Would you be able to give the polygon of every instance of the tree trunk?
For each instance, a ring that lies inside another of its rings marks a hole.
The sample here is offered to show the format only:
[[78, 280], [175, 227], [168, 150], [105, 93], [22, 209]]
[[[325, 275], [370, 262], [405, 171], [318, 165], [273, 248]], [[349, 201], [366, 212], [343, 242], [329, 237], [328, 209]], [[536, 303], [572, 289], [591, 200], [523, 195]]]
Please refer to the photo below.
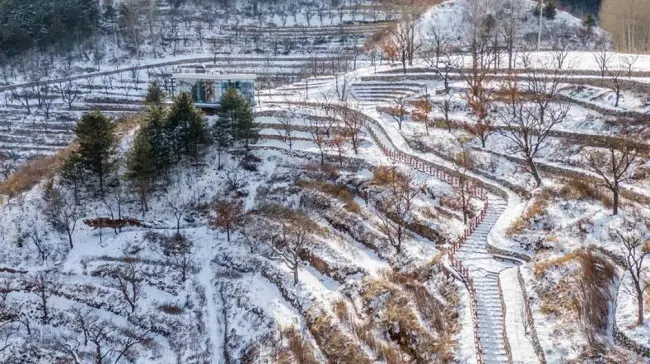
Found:
[[644, 298], [643, 293], [641, 290], [637, 289], [637, 302], [638, 306], [637, 321], [637, 325], [641, 327], [644, 323]]
[[70, 249], [73, 249], [74, 247], [73, 245], [72, 234], [70, 230], [71, 229], [66, 229], [67, 234], [69, 239], [69, 243]]
[[539, 173], [535, 164], [532, 158], [531, 157], [527, 157], [527, 162], [530, 168], [530, 172], [534, 178], [536, 183], [536, 187], [540, 187], [542, 183]]
[[227, 237], [227, 242], [230, 242], [230, 229], [228, 228], [226, 229]]
[[618, 214], [619, 196], [619, 191], [617, 186], [616, 188], [612, 189], [613, 195], [613, 215], [617, 215]]
[[297, 286], [298, 282], [298, 264], [297, 261], [293, 269], [294, 286]]

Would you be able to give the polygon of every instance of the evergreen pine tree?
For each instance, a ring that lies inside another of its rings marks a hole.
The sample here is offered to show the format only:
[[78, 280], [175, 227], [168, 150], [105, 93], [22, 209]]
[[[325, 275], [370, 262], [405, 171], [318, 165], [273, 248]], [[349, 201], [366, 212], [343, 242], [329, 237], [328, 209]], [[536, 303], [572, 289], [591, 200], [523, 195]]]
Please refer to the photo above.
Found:
[[117, 143], [117, 139], [114, 132], [115, 126], [111, 119], [97, 111], [84, 114], [77, 126], [75, 130], [78, 146], [77, 150], [79, 161], [83, 169], [98, 180], [100, 195], [103, 199], [105, 190], [106, 180], [115, 169], [116, 165], [115, 156], [115, 148]]
[[171, 151], [170, 137], [166, 128], [167, 118], [166, 110], [159, 106], [150, 106], [143, 117], [143, 125], [142, 127], [145, 131], [148, 138], [148, 142], [152, 150], [153, 160], [156, 172], [154, 178], [165, 175], [171, 164]]
[[156, 174], [156, 157], [153, 153], [153, 149], [149, 141], [149, 136], [146, 130], [141, 130], [137, 135], [131, 149], [127, 155], [127, 159], [126, 163], [127, 169], [126, 177], [134, 184], [139, 191], [143, 212], [148, 210], [147, 197], [152, 181]]
[[596, 21], [593, 15], [592, 14], [588, 14], [583, 20], [583, 26], [585, 26], [591, 29], [592, 28], [595, 26], [596, 26]]
[[237, 110], [236, 115], [237, 122], [236, 127], [236, 138], [243, 143], [246, 152], [250, 151], [250, 144], [256, 143], [259, 138], [259, 124], [254, 122], [254, 117], [251, 105], [242, 97], [242, 102]]
[[167, 118], [166, 127], [173, 151], [176, 155], [177, 160], [179, 160], [183, 152], [195, 159], [198, 158], [199, 151], [199, 147], [207, 143], [209, 139], [208, 133], [204, 117], [200, 110], [194, 107], [191, 95], [187, 93], [182, 93], [175, 99]]
[[234, 141], [242, 142], [247, 152], [251, 144], [257, 141], [259, 137], [259, 126], [254, 121], [252, 107], [245, 98], [237, 90], [230, 88], [223, 95], [220, 102], [220, 107], [219, 120], [224, 129], [228, 124], [232, 133], [232, 137]]
[[156, 81], [155, 81], [150, 84], [148, 89], [147, 94], [145, 98], [145, 103], [148, 105], [160, 105], [165, 96], [165, 94]]

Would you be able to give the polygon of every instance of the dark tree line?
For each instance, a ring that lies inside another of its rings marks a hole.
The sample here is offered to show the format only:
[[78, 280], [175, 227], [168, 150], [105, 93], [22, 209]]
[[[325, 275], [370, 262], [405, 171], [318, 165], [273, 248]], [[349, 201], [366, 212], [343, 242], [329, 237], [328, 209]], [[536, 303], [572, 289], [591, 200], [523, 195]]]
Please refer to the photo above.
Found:
[[40, 0], [36, 1], [14, 0], [0, 1], [0, 57], [10, 58], [35, 47], [43, 51], [53, 47], [62, 52], [71, 49], [73, 45], [97, 33], [99, 27], [100, 13], [98, 0]]

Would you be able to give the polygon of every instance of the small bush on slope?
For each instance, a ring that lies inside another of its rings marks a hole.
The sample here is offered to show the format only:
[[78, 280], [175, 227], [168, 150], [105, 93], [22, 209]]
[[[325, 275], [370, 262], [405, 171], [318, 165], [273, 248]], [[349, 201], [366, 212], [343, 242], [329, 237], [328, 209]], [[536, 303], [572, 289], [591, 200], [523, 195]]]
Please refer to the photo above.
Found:
[[559, 319], [556, 324], [555, 331], [573, 331], [578, 327], [583, 335], [587, 345], [583, 348], [583, 352], [588, 353], [600, 350], [600, 342], [608, 323], [609, 311], [612, 299], [612, 285], [616, 278], [615, 268], [607, 257], [596, 254], [590, 250], [580, 249], [558, 258], [536, 264], [534, 270], [535, 277], [539, 283], [536, 287], [540, 300], [540, 310], [543, 314], [554, 316]]

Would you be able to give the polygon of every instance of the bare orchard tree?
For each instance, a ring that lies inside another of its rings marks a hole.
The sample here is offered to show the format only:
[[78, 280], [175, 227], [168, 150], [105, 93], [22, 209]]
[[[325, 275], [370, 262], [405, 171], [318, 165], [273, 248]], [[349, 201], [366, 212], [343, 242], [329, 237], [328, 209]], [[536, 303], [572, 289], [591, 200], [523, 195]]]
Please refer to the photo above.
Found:
[[44, 324], [48, 322], [50, 317], [49, 304], [49, 300], [61, 287], [59, 280], [51, 271], [39, 271], [28, 278], [26, 286], [29, 290], [37, 295], [39, 302], [39, 308], [42, 313], [42, 321]]
[[442, 28], [439, 23], [432, 23], [428, 31], [430, 43], [423, 47], [423, 55], [429, 67], [436, 69], [439, 67], [441, 59], [448, 51], [450, 40]]
[[325, 125], [319, 120], [312, 118], [309, 121], [308, 130], [311, 136], [311, 139], [314, 144], [316, 144], [319, 149], [320, 157], [320, 163], [322, 167], [324, 164], [325, 151], [324, 149], [327, 145], [327, 131]]
[[59, 91], [61, 95], [61, 98], [66, 105], [67, 105], [69, 110], [72, 109], [72, 106], [75, 100], [80, 96], [80, 92], [73, 83], [71, 79], [67, 81], [63, 81], [59, 83]]
[[650, 240], [645, 239], [638, 233], [636, 224], [629, 229], [623, 230], [616, 230], [615, 233], [620, 243], [620, 248], [625, 258], [625, 264], [624, 268], [630, 277], [629, 283], [622, 285], [623, 289], [637, 300], [637, 325], [641, 326], [644, 322], [644, 294], [650, 287], [650, 270], [646, 264], [644, 267], [644, 261], [646, 257], [650, 257]]
[[602, 78], [605, 78], [608, 68], [613, 56], [612, 53], [608, 52], [606, 46], [601, 46], [601, 49], [593, 54], [593, 57], [600, 71]]
[[58, 97], [50, 87], [46, 85], [41, 89], [42, 95], [42, 105], [46, 119], [49, 120], [52, 107], [55, 101]]
[[[521, 53], [520, 61], [527, 75], [526, 80], [522, 85], [518, 85], [530, 98], [532, 102], [536, 105], [539, 117], [541, 123], [546, 123], [546, 112], [553, 104], [558, 102], [559, 95], [562, 89], [562, 85], [566, 82], [566, 75], [563, 75], [562, 71], [554, 67], [552, 59], [547, 59], [536, 64], [529, 53]], [[562, 105], [568, 108], [568, 103]], [[565, 66], [565, 69], [571, 69]]]
[[162, 247], [163, 253], [167, 258], [169, 263], [178, 270], [181, 275], [181, 282], [185, 282], [189, 271], [192, 267], [194, 259], [194, 245], [191, 239], [184, 235], [180, 234], [174, 234], [162, 240]]
[[64, 196], [63, 192], [50, 181], [45, 186], [43, 190], [43, 200], [45, 203], [45, 207], [43, 211], [45, 217], [47, 221], [58, 233], [66, 233], [70, 249], [74, 248], [72, 236], [76, 228], [77, 223], [83, 214], [83, 209], [81, 205], [78, 205]]
[[10, 95], [12, 101], [17, 101], [25, 108], [27, 113], [31, 115], [31, 111], [30, 100], [35, 97], [34, 93], [30, 90], [26, 89], [19, 90], [15, 89], [17, 90], [12, 90]]
[[[552, 56], [553, 58], [554, 64], [556, 69], [561, 70], [567, 65], [567, 60], [569, 53], [568, 48], [566, 47], [562, 47], [562, 48], [554, 52]], [[568, 67], [573, 69], [573, 66]]]
[[47, 237], [38, 223], [33, 222], [26, 233], [26, 235], [30, 240], [33, 244], [36, 249], [43, 265], [47, 259], [51, 255], [53, 248], [52, 244], [48, 241]]
[[180, 234], [180, 223], [183, 218], [187, 212], [191, 209], [193, 205], [189, 198], [182, 196], [178, 195], [167, 199], [167, 205], [171, 211], [175, 219], [176, 223], [176, 234]]
[[414, 57], [422, 45], [421, 41], [417, 36], [417, 24], [421, 14], [426, 8], [424, 2], [417, 0], [390, 0], [389, 3], [394, 11], [398, 16], [398, 21], [392, 26], [391, 33], [398, 51], [403, 68], [403, 73], [407, 72], [407, 65], [412, 65]]
[[636, 64], [640, 56], [636, 55], [627, 55], [621, 58], [621, 62], [625, 68], [627, 77], [631, 78], [634, 71], [635, 64]]
[[394, 167], [386, 169], [385, 177], [379, 178], [377, 173], [375, 173], [374, 183], [387, 189], [382, 193], [377, 195], [377, 207], [382, 213], [378, 214], [380, 221], [379, 230], [385, 235], [388, 242], [395, 248], [397, 253], [401, 253], [402, 246], [410, 224], [414, 219], [413, 211], [415, 207], [414, 202], [416, 197], [422, 190], [422, 186], [415, 181], [412, 176], [400, 174]]
[[501, 5], [502, 11], [504, 15], [500, 17], [499, 27], [499, 31], [504, 41], [508, 56], [508, 69], [511, 70], [515, 65], [515, 52], [517, 44], [518, 34], [519, 36], [518, 29], [519, 21], [521, 14], [520, 6], [515, 2], [518, 0], [504, 0]]
[[137, 303], [140, 298], [142, 290], [142, 283], [143, 279], [137, 258], [131, 257], [126, 257], [123, 259], [125, 263], [114, 270], [112, 275], [115, 281], [114, 284], [115, 288], [119, 290], [124, 300], [130, 308], [132, 314], [136, 311]]
[[547, 145], [547, 141], [553, 129], [565, 120], [569, 110], [569, 105], [565, 103], [548, 104], [544, 106], [544, 112], [540, 112], [539, 105], [532, 104], [520, 94], [516, 77], [510, 77], [501, 89], [505, 92], [507, 107], [501, 110], [500, 117], [505, 127], [498, 131], [505, 137], [510, 140], [511, 144], [508, 148], [510, 152], [522, 154], [525, 159], [527, 167], [527, 172], [531, 174], [535, 180], [537, 187], [541, 186], [542, 181], [534, 160]]
[[406, 119], [409, 113], [406, 107], [406, 102], [403, 98], [399, 98], [394, 100], [388, 108], [383, 109], [383, 111], [394, 119], [398, 124], [399, 131], [402, 127], [402, 124]]
[[283, 220], [282, 223], [281, 231], [273, 236], [268, 243], [271, 248], [274, 252], [285, 264], [293, 273], [293, 277], [294, 285], [297, 285], [299, 281], [298, 276], [298, 269], [300, 265], [300, 257], [311, 243], [310, 236], [307, 227], [301, 224], [291, 224]]
[[468, 174], [474, 167], [474, 161], [470, 151], [464, 148], [462, 152], [458, 153], [454, 158], [454, 169], [458, 177], [458, 184], [454, 186], [455, 195], [459, 200], [462, 211], [464, 224], [468, 223], [469, 215], [471, 211], [471, 199], [470, 188], [471, 186]]
[[279, 113], [277, 117], [278, 123], [279, 124], [276, 130], [282, 139], [284, 143], [288, 145], [290, 150], [292, 149], [293, 141], [292, 137], [293, 129], [293, 124], [295, 117], [295, 112], [291, 109], [289, 109], [284, 112]]
[[343, 154], [346, 148], [347, 138], [343, 134], [336, 132], [328, 142], [329, 147], [336, 151], [338, 158], [340, 168], [343, 166]]
[[619, 105], [622, 88], [622, 80], [624, 72], [622, 66], [615, 69], [607, 69], [608, 82], [607, 83], [609, 88], [614, 92], [615, 96], [615, 103], [614, 107], [618, 107]]
[[604, 138], [601, 143], [606, 146], [603, 150], [598, 150], [591, 152], [588, 156], [587, 167], [598, 175], [603, 181], [602, 185], [611, 191], [613, 195], [613, 201], [612, 206], [614, 215], [618, 214], [620, 188], [622, 184], [629, 180], [632, 174], [630, 169], [637, 157], [639, 152], [638, 147], [631, 143], [612, 142]]
[[361, 133], [364, 126], [364, 120], [362, 114], [354, 111], [347, 108], [341, 108], [340, 111], [340, 116], [343, 122], [343, 134], [347, 137], [351, 144], [355, 154], [358, 154], [358, 150], [360, 141]]
[[478, 85], [472, 92], [468, 92], [465, 97], [471, 111], [475, 117], [475, 121], [472, 123], [466, 123], [465, 129], [481, 141], [481, 146], [485, 149], [487, 139], [493, 134], [495, 130], [493, 126], [492, 107], [492, 97], [489, 91], [481, 85]]

